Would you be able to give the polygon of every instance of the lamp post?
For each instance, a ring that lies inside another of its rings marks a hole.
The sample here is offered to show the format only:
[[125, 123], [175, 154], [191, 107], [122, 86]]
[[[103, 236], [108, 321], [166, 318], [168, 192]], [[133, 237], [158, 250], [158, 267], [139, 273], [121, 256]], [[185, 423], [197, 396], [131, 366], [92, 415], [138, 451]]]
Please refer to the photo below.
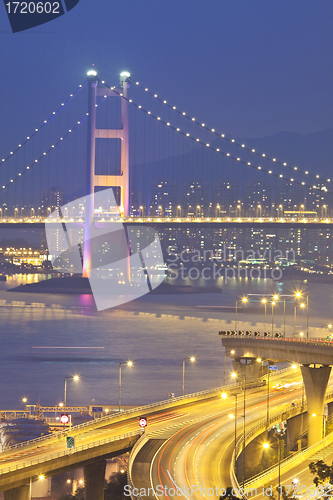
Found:
[[309, 312], [309, 307], [308, 294], [306, 297], [306, 303], [307, 317], [306, 330], [306, 334], [308, 340], [308, 328]]
[[[277, 436], [278, 442], [278, 500], [280, 500], [281, 488], [281, 452], [280, 441], [281, 441], [280, 437]], [[269, 443], [264, 443], [263, 446], [266, 450], [267, 449], [270, 447]]]
[[[243, 377], [244, 379], [244, 383], [243, 402], [243, 419], [244, 417], [243, 426], [243, 444], [242, 448], [243, 456], [243, 482], [242, 480], [243, 485], [243, 489], [244, 491], [245, 481], [245, 432], [245, 426], [246, 406], [246, 372]], [[232, 377], [236, 378], [238, 374], [234, 373], [233, 372]]]
[[267, 425], [269, 421], [269, 390], [270, 374], [270, 370], [269, 365], [270, 361], [268, 359], [267, 361], [268, 365], [267, 380]]
[[64, 390], [64, 405], [66, 408], [67, 394], [67, 379], [70, 379], [76, 381], [80, 380], [79, 376], [78, 375], [74, 375], [76, 376], [68, 377], [66, 375], [65, 379]]
[[244, 297], [240, 300], [236, 300], [235, 313], [235, 331], [237, 331], [237, 310], [238, 302], [241, 302], [246, 303], [248, 301], [247, 297]]
[[272, 335], [273, 337], [274, 323], [274, 308], [275, 302], [273, 301], [271, 302], [272, 310]]
[[[229, 418], [233, 418], [235, 419], [234, 430], [234, 446], [235, 454], [236, 454], [236, 450], [237, 434], [237, 394], [235, 394], [231, 395], [235, 397], [235, 413], [233, 414], [229, 414]], [[222, 397], [224, 400], [227, 396], [226, 392], [222, 393]], [[236, 459], [236, 455], [235, 456]]]
[[286, 335], [286, 300], [284, 296], [284, 339]]
[[119, 365], [119, 411], [120, 413], [121, 405], [121, 367], [122, 365], [126, 365], [130, 367], [131, 365], [132, 367], [133, 363], [132, 361], [129, 361], [125, 362], [120, 362]]
[[194, 362], [196, 360], [193, 356], [189, 358], [184, 358], [183, 361], [183, 373], [182, 390], [182, 396], [184, 396], [185, 390], [185, 367], [186, 359], [188, 359], [192, 362]]
[[263, 331], [266, 331], [266, 315], [267, 301], [266, 299], [262, 299], [262, 303], [264, 304], [264, 308], [265, 322], [265, 330]]

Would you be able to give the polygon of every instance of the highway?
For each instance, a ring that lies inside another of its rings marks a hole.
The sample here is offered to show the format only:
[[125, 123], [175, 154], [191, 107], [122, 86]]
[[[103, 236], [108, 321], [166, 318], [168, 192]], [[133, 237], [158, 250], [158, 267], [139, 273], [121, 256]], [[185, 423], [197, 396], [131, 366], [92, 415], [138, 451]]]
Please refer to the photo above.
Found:
[[[140, 460], [145, 459], [140, 453], [147, 453], [146, 447], [140, 451], [134, 463], [132, 480], [135, 487], [144, 488], [147, 492], [149, 487], [153, 488], [155, 496], [150, 492], [149, 498], [167, 499], [186, 498], [207, 498], [218, 499], [223, 492], [222, 488], [231, 487], [230, 470], [231, 459], [234, 446], [234, 420], [229, 418], [229, 414], [234, 412], [235, 398], [231, 397], [225, 400], [208, 403], [206, 407], [207, 414], [203, 420], [190, 424], [181, 429], [154, 432], [150, 433], [151, 440], [148, 444], [151, 462], [149, 468], [149, 475], [140, 476]], [[250, 428], [266, 416], [266, 392], [264, 387], [247, 395], [246, 402], [246, 428]], [[291, 403], [301, 399], [302, 394], [301, 383], [285, 389], [273, 391], [270, 400], [270, 408], [272, 412], [288, 407]], [[308, 461], [283, 478], [283, 483], [290, 484], [291, 480], [298, 476], [299, 484], [311, 486], [312, 482], [312, 476], [308, 471]], [[242, 392], [238, 397], [238, 407], [237, 432], [238, 438], [243, 431], [243, 405]], [[258, 495], [248, 495], [252, 498], [262, 497], [262, 491], [258, 489]], [[290, 374], [285, 377], [289, 382], [294, 376]], [[242, 487], [242, 474], [239, 474], [239, 482]], [[182, 495], [176, 493], [177, 487], [182, 491]], [[164, 485], [164, 493], [160, 486]], [[304, 499], [312, 495], [304, 495]]]
[[[202, 400], [168, 402], [167, 406], [157, 407], [144, 410], [144, 414], [148, 419], [148, 433], [165, 433], [171, 436], [176, 433], [168, 448], [172, 456], [171, 460], [174, 465], [175, 455], [173, 449], [176, 445], [181, 446], [185, 438], [183, 434], [186, 429], [200, 433], [200, 438], [204, 438], [205, 444], [209, 436], [209, 432], [215, 433], [220, 431], [221, 425], [226, 427], [220, 437], [230, 443], [233, 437], [233, 423], [227, 419], [232, 407], [232, 401], [221, 401], [220, 393]], [[48, 439], [1, 453], [0, 458], [0, 491], [4, 491], [14, 486], [22, 485], [29, 481], [30, 476], [36, 479], [39, 474], [52, 475], [61, 470], [68, 470], [80, 466], [87, 457], [79, 450], [66, 454], [66, 437], [55, 435]], [[73, 429], [70, 434], [75, 436], [76, 440], [75, 447], [90, 446], [95, 443], [94, 448], [95, 456], [109, 456], [115, 454], [115, 449], [108, 445], [100, 445], [100, 441], [128, 433], [137, 432], [139, 428], [138, 420], [142, 413], [142, 409], [132, 413], [120, 415], [113, 419], [109, 418], [105, 420], [96, 421], [86, 427]], [[250, 395], [250, 389], [247, 393], [247, 400], [249, 405], [249, 424], [255, 418], [260, 418], [265, 410], [265, 402], [266, 394], [264, 386], [257, 394]], [[278, 396], [278, 404], [286, 403], [296, 396], [288, 394]], [[288, 372], [283, 374], [283, 379], [288, 380], [299, 378], [299, 373]], [[259, 415], [256, 408], [251, 406], [261, 404], [262, 410]], [[31, 467], [29, 462], [38, 460], [40, 463]], [[177, 468], [184, 459], [182, 454], [177, 462]], [[201, 455], [195, 452], [195, 461], [200, 457], [201, 462]], [[272, 395], [272, 405], [274, 406], [276, 397]], [[125, 448], [119, 442], [117, 450]], [[230, 448], [226, 454], [226, 460], [228, 460]], [[163, 461], [163, 470], [168, 470]], [[213, 426], [207, 430], [207, 423]], [[204, 448], [200, 443], [199, 450]], [[157, 473], [162, 474], [160, 467]], [[194, 454], [194, 448], [189, 452]], [[9, 473], [7, 467], [12, 469]], [[50, 455], [55, 458], [50, 460]], [[65, 456], [57, 456], [65, 453]], [[153, 465], [157, 464], [154, 459]], [[279, 379], [275, 377], [274, 382]]]
[[[216, 489], [225, 488], [231, 485], [230, 474], [230, 466], [231, 458], [234, 447], [234, 420], [229, 417], [229, 413], [234, 413], [235, 398], [231, 396], [223, 400], [221, 399], [201, 404], [199, 410], [198, 420], [178, 428], [163, 429], [153, 432], [149, 429], [149, 436], [151, 440], [138, 454], [134, 462], [132, 478], [133, 483], [136, 488], [144, 488], [148, 493], [148, 488], [153, 488], [155, 493], [161, 491], [161, 485], [165, 486], [172, 491], [167, 491], [163, 494], [156, 494], [155, 498], [176, 498], [180, 497], [171, 490], [178, 487], [189, 497], [202, 498], [219, 498]], [[284, 381], [299, 380], [298, 384], [278, 391], [272, 388], [270, 403], [271, 412], [290, 406], [292, 402], [301, 399], [302, 392], [299, 371], [296, 375], [290, 372], [283, 377]], [[247, 391], [246, 400], [246, 429], [254, 425], [266, 416], [266, 386], [259, 389]], [[243, 395], [242, 390], [238, 396], [238, 402], [237, 437], [243, 432]], [[149, 462], [149, 468], [145, 467], [145, 475], [141, 464]], [[208, 488], [213, 488], [215, 491], [209, 494]], [[272, 387], [279, 379], [275, 378]], [[151, 493], [148, 498], [154, 498]]]

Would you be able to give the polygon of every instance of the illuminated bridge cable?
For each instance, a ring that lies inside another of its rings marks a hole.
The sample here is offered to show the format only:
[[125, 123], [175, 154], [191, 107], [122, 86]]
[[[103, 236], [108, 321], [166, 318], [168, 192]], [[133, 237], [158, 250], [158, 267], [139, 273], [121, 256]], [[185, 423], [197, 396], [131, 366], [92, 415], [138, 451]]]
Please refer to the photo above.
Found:
[[296, 172], [299, 174], [308, 176], [309, 177], [327, 182], [331, 182], [331, 179], [324, 180], [318, 175], [311, 174], [306, 170], [301, 170], [296, 166], [290, 166], [285, 162], [279, 162], [276, 158], [272, 158], [268, 156], [264, 153], [259, 153], [253, 148], [248, 147], [242, 143], [238, 143], [235, 139], [231, 139], [225, 136], [225, 134], [220, 134], [213, 128], [208, 127], [205, 123], [200, 123], [194, 118], [192, 118], [184, 112], [182, 112], [174, 106], [170, 105], [167, 101], [160, 98], [157, 94], [153, 94], [149, 89], [144, 87], [130, 78], [129, 80], [143, 90], [148, 94], [166, 106], [185, 118], [189, 121], [195, 124], [212, 133], [217, 137], [221, 138], [226, 141], [239, 147], [248, 152], [265, 159], [275, 164]]
[[[30, 170], [46, 156], [53, 150], [65, 139], [89, 117], [89, 113], [85, 113], [87, 114], [79, 121], [77, 121], [75, 125], [65, 134], [47, 150], [40, 156], [36, 159], [21, 172], [19, 173], [11, 179], [7, 181], [4, 185], [0, 186], [0, 192], [3, 192], [7, 188], [14, 183], [28, 171]], [[105, 100], [107, 98], [103, 98], [96, 106], [97, 107], [101, 105]]]
[[41, 130], [64, 108], [78, 93], [84, 87], [87, 82], [86, 80], [82, 85], [79, 85], [79, 88], [72, 94], [70, 94], [69, 98], [63, 103], [61, 105], [57, 110], [53, 112], [51, 116], [46, 120], [44, 120], [43, 124], [38, 128], [36, 128], [32, 135], [27, 137], [25, 141], [21, 144], [19, 144], [15, 150], [11, 152], [10, 153], [7, 157], [1, 159], [0, 166], [4, 163], [10, 158], [18, 151], [27, 143]]
[[124, 99], [132, 105], [162, 124], [195, 142], [217, 153], [235, 161], [243, 165], [270, 175], [286, 182], [290, 182], [296, 184], [312, 189], [325, 192], [326, 193], [333, 193], [333, 191], [327, 189], [326, 186], [311, 185], [302, 181], [295, 180], [293, 177], [286, 177], [282, 174], [268, 170], [260, 165], [258, 166], [246, 161], [241, 158], [230, 153], [226, 153], [218, 148], [213, 147], [210, 143], [206, 143], [199, 138], [196, 138], [189, 133], [182, 130], [178, 127], [173, 126], [170, 122], [166, 122], [160, 117], [155, 115], [136, 103], [131, 99], [125, 97], [121, 91], [119, 93], [114, 87], [110, 87], [104, 83], [104, 85]]

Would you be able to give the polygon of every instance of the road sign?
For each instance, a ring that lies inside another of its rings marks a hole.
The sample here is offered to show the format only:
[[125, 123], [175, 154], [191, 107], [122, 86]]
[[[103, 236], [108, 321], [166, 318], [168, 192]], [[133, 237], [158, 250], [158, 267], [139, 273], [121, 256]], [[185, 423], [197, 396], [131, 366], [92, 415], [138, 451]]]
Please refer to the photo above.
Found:
[[143, 428], [147, 426], [147, 419], [144, 417], [140, 417], [139, 422], [140, 427], [144, 427]]
[[69, 423], [70, 419], [69, 415], [65, 414], [62, 414], [60, 418], [60, 422], [63, 424], [65, 424]]
[[73, 437], [67, 436], [66, 441], [67, 445], [67, 449], [74, 449], [75, 447], [75, 437]]
[[92, 412], [95, 413], [102, 413], [103, 411], [103, 407], [92, 407]]
[[273, 371], [277, 371], [278, 370], [278, 366], [276, 365], [269, 365], [269, 369]]

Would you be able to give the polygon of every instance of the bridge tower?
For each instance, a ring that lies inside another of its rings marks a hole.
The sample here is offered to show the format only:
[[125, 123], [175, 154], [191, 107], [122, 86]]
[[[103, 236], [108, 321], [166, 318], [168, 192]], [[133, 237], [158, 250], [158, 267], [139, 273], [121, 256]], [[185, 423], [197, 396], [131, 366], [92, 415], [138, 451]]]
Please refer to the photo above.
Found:
[[[130, 86], [128, 82], [130, 74], [126, 72], [121, 73], [120, 78], [120, 86], [119, 93], [106, 88], [98, 88], [98, 79], [96, 71], [90, 70], [87, 75], [88, 89], [88, 124], [87, 147], [86, 188], [86, 196], [90, 195], [94, 195], [95, 187], [121, 187], [119, 210], [122, 216], [127, 216], [130, 214], [129, 188], [129, 136], [128, 99], [128, 90]], [[95, 160], [96, 139], [121, 139], [121, 166], [120, 175], [96, 175]], [[121, 99], [121, 112], [122, 128], [118, 129], [100, 129], [96, 128], [96, 98], [100, 96], [117, 97]], [[91, 237], [94, 213], [94, 196], [90, 196], [86, 201], [85, 214], [85, 238], [83, 257], [83, 276], [89, 277], [91, 266]]]

